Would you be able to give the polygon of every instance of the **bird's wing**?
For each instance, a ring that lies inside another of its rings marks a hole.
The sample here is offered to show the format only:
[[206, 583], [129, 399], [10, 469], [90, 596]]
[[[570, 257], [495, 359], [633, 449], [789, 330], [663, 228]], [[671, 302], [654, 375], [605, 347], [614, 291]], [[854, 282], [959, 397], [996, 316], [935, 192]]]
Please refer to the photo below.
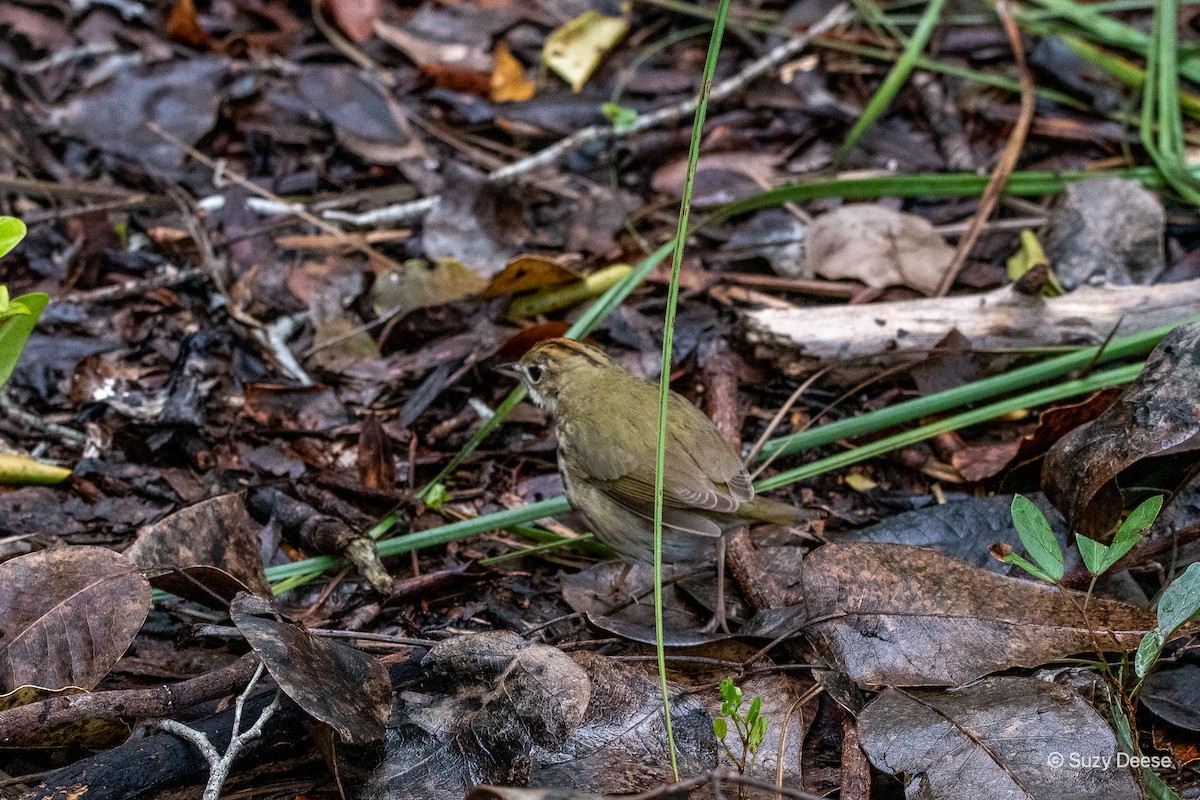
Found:
[[[671, 393], [669, 409], [672, 436], [664, 469], [664, 520], [669, 526], [706, 535], [717, 535], [719, 527], [697, 512], [733, 513], [754, 495], [749, 476], [737, 452], [722, 438], [708, 418], [678, 394]], [[641, 516], [652, 517], [657, 418], [637, 413], [637, 409], [653, 408], [657, 389], [651, 384], [639, 380], [627, 387], [630, 402], [617, 405], [609, 426], [566, 424], [560, 422], [559, 446], [570, 463], [616, 502]], [[674, 514], [677, 522], [666, 522], [667, 508], [688, 514], [686, 519]], [[611, 436], [622, 436], [622, 448], [611, 447]]]

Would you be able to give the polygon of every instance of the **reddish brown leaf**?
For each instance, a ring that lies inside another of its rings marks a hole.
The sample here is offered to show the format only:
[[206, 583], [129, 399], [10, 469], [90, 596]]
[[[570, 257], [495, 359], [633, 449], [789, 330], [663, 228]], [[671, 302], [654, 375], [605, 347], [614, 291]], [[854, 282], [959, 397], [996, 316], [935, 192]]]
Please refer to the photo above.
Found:
[[379, 0], [326, 0], [327, 5], [339, 27], [355, 42], [363, 42], [373, 37], [374, 33], [374, 25], [379, 16], [380, 6]]
[[392, 492], [395, 488], [397, 471], [390, 440], [375, 414], [368, 414], [362, 419], [358, 447], [358, 465], [360, 482], [367, 488], [383, 492]]

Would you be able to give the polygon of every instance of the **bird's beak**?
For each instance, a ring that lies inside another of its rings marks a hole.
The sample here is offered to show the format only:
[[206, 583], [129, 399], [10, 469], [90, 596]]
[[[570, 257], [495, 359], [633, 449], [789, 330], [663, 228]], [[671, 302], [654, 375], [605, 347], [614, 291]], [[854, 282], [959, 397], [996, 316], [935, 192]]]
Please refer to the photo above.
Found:
[[519, 366], [516, 362], [505, 362], [496, 365], [495, 369], [502, 374], [518, 379], [522, 378], [522, 372]]

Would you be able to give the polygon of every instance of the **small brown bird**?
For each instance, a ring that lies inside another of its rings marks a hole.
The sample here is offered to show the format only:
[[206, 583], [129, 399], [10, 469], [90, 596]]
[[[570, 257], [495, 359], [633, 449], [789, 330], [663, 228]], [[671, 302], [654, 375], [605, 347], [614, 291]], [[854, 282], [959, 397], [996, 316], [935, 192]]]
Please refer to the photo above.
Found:
[[[570, 505], [585, 518], [597, 539], [616, 550], [627, 562], [653, 562], [653, 517], [659, 386], [630, 374], [597, 348], [567, 339], [550, 339], [531, 348], [516, 365], [534, 401], [557, 416], [558, 466]], [[811, 517], [804, 511], [784, 503], [757, 496], [741, 457], [704, 414], [681, 396], [671, 391], [668, 402], [663, 521], [663, 559], [665, 563], [695, 562], [710, 557], [715, 542], [718, 572], [717, 608], [707, 630], [727, 629], [723, 597], [724, 536], [752, 522], [794, 523]]]

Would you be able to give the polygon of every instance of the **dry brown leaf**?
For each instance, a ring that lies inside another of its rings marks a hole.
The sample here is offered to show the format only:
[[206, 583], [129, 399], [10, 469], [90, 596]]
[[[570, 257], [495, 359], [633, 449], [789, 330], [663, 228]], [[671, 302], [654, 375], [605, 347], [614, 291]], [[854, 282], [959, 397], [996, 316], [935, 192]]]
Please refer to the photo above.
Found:
[[831, 279], [856, 279], [871, 287], [907, 286], [928, 295], [934, 294], [955, 252], [924, 218], [873, 204], [857, 204], [842, 207], [821, 216], [809, 227], [806, 243], [806, 256], [808, 273]]
[[1081, 615], [1083, 593], [1067, 594], [1048, 584], [1001, 576], [956, 560], [934, 550], [889, 543], [837, 543], [818, 548], [803, 561], [801, 578], [808, 618], [806, 632], [836, 668], [861, 684], [908, 686], [959, 685], [989, 673], [1020, 666], [1032, 667], [1072, 654], [1093, 651], [1094, 647], [1117, 651], [1132, 649], [1155, 623], [1154, 613], [1113, 601], [1093, 598], [1088, 607], [1088, 628]]
[[524, 66], [511, 52], [505, 41], [499, 41], [493, 55], [493, 66], [490, 83], [489, 96], [493, 102], [525, 101], [533, 97], [535, 92], [535, 83], [526, 77]]

